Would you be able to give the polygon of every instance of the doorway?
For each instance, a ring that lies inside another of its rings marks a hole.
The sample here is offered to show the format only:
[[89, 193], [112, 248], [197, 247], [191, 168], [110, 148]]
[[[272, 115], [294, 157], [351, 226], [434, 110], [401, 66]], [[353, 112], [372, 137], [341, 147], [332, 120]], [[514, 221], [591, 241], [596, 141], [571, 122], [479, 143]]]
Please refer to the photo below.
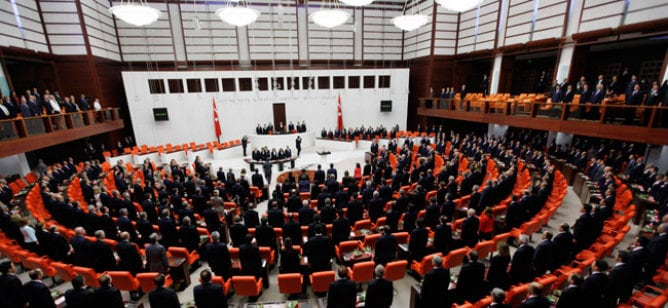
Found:
[[285, 103], [274, 103], [273, 106], [273, 114], [274, 130], [279, 133], [284, 133], [287, 126], [286, 122], [286, 118]]

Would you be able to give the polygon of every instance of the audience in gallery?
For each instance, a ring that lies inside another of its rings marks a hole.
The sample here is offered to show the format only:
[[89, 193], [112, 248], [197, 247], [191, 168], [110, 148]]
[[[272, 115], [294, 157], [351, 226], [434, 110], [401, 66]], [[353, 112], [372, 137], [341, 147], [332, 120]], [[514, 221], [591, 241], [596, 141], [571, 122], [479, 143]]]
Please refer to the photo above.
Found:
[[261, 135], [275, 134], [294, 133], [301, 133], [306, 132], [306, 125], [304, 120], [301, 123], [297, 120], [296, 124], [291, 121], [290, 120], [286, 128], [283, 123], [284, 122], [279, 122], [278, 127], [274, 127], [273, 123], [269, 123], [262, 125], [258, 122], [256, 129], [256, 134]]
[[[478, 136], [474, 134], [440, 133], [434, 137], [436, 145], [430, 145], [426, 139], [416, 140], [419, 149], [398, 154], [396, 168], [389, 167], [390, 151], [379, 150], [368, 163], [370, 176], [363, 187], [358, 187], [358, 181], [338, 182], [334, 165], [312, 178], [304, 171], [298, 177], [309, 182], [311, 199], [318, 204], [311, 221], [301, 216], [308, 204], [296, 209], [289, 200], [297, 189], [297, 181], [290, 175], [284, 184], [279, 184], [270, 198], [267, 227], [287, 229], [283, 208], [300, 213], [299, 225], [309, 228], [309, 238], [302, 246], [308, 258], [311, 271], [331, 269], [330, 261], [334, 256], [334, 239], [325, 234], [326, 226], [343, 218], [339, 211], [347, 207], [349, 224], [365, 216], [355, 217], [355, 208], [365, 209], [375, 218], [385, 217], [387, 237], [399, 231], [411, 232], [410, 251], [413, 260], [435, 251], [446, 253], [463, 245], [474, 246], [480, 236], [480, 227], [470, 228], [473, 237], [463, 242], [449, 242], [447, 232], [456, 214], [443, 215], [450, 212], [448, 203], [474, 190], [480, 190], [481, 196], [468, 215], [472, 219], [511, 194], [517, 178], [517, 160], [522, 159], [533, 173], [530, 185], [520, 196], [514, 198], [519, 211], [516, 219], [521, 225], [541, 209], [552, 189], [554, 166], [542, 151], [533, 150], [546, 148], [545, 133], [510, 129], [504, 138]], [[101, 221], [107, 215], [137, 222], [136, 239], [144, 243], [146, 234], [139, 231], [140, 220], [158, 226], [163, 239], [149, 235], [156, 246], [157, 257], [151, 257], [151, 270], [162, 271], [158, 267], [164, 246], [188, 246], [188, 238], [172, 231], [178, 225], [184, 228], [188, 219], [195, 221], [195, 213], [206, 219], [232, 221], [233, 216], [236, 224], [229, 227], [232, 243], [238, 242], [249, 256], [247, 263], [257, 259], [257, 245], [248, 242], [245, 231], [243, 239], [231, 230], [238, 228], [256, 228], [255, 240], [260, 243], [259, 225], [243, 218], [252, 208], [248, 182], [243, 175], [225, 174], [224, 184], [206, 166], [190, 173], [177, 164], [158, 170], [149, 161], [137, 170], [126, 170], [122, 163], [110, 169], [119, 179], [113, 183], [117, 191], [106, 187], [101, 165], [94, 161], [85, 163], [82, 172], [66, 171], [64, 165], [47, 172], [40, 181], [45, 206], [59, 224], [76, 230], [76, 235], [70, 240], [74, 265], [95, 266], [89, 262], [102, 248], [97, 249], [83, 237], [104, 225]], [[569, 262], [575, 253], [592, 238], [581, 234], [598, 234], [605, 200], [593, 210], [586, 204], [582, 215], [574, 224], [575, 247], [563, 244], [562, 239], [568, 237], [570, 227], [566, 225], [552, 238], [545, 233], [543, 241], [533, 250], [525, 235], [520, 236], [518, 253], [511, 257], [501, 245], [483, 284], [485, 292], [493, 287], [508, 288], [510, 282], [528, 282], [545, 271]], [[626, 156], [632, 159], [625, 165], [629, 172], [629, 179], [642, 185], [651, 182], [646, 178], [656, 175], [656, 170], [646, 166], [635, 154], [642, 150], [630, 144], [575, 137], [572, 147], [557, 147], [555, 143], [547, 147], [549, 153], [576, 165], [614, 197], [615, 181], [608, 181], [612, 173], [622, 171]], [[638, 265], [644, 271], [639, 280], [646, 283], [666, 255], [668, 223], [658, 226], [657, 236], [639, 249], [647, 249], [648, 257]], [[427, 247], [427, 241], [419, 241], [425, 220], [417, 220], [417, 212], [433, 205], [438, 210], [433, 248]], [[227, 253], [213, 246], [225, 247], [226, 239], [220, 239], [220, 234], [227, 234], [228, 226], [222, 223], [216, 226], [207, 226], [215, 242], [206, 246], [205, 258], [224, 259]], [[74, 177], [79, 177], [84, 198], [91, 207], [88, 214], [60, 189]], [[15, 221], [21, 218], [4, 206], [0, 228], [25, 246], [24, 237]], [[427, 300], [432, 294], [437, 303], [458, 301], [468, 298], [478, 298], [481, 294], [455, 296], [436, 290], [426, 292]], [[553, 251], [563, 251], [563, 255], [554, 255], [546, 265], [536, 261], [541, 245], [547, 241], [553, 241]], [[651, 191], [664, 209], [667, 178], [663, 177], [660, 183], [652, 182]], [[491, 178], [482, 185], [487, 173], [487, 154], [492, 156], [500, 170], [498, 178]], [[230, 262], [224, 261], [212, 268], [218, 276], [232, 275]], [[98, 238], [117, 237], [120, 229], [115, 220], [109, 220], [117, 225], [98, 233]], [[422, 287], [429, 291], [433, 279], [450, 279], [448, 274], [426, 275]], [[468, 170], [459, 173], [460, 154], [470, 158]], [[239, 216], [224, 208], [223, 202], [236, 202], [240, 211]], [[435, 174], [434, 157], [443, 155], [444, 167]], [[129, 206], [126, 201], [137, 202], [143, 210], [139, 213], [127, 211]], [[437, 191], [437, 196], [429, 206], [425, 201], [426, 191]], [[51, 236], [43, 236], [35, 249], [51, 244]], [[247, 274], [258, 275], [251, 263], [241, 267]], [[375, 205], [390, 202], [387, 213], [382, 207], [377, 215]], [[57, 253], [42, 249], [43, 253], [55, 260]], [[205, 200], [202, 206], [195, 206], [196, 201], [199, 195]], [[390, 254], [381, 261], [388, 263], [397, 257]], [[401, 191], [400, 187], [415, 184], [415, 189]], [[315, 178], [321, 176], [325, 188], [320, 188]], [[631, 257], [628, 263], [634, 267], [639, 262]], [[433, 271], [442, 272], [440, 260]], [[192, 204], [181, 202], [182, 198], [192, 200]], [[461, 177], [461, 181], [450, 181], [451, 177]], [[283, 192], [292, 192], [286, 201]], [[119, 264], [99, 264], [100, 268]], [[391, 185], [381, 179], [393, 179]], [[348, 239], [336, 236], [337, 242]], [[393, 192], [399, 192], [399, 197], [394, 199]], [[392, 218], [403, 214], [405, 219]], [[98, 216], [96, 210], [106, 214]]]
[[102, 109], [101, 103], [98, 98], [92, 99], [82, 93], [77, 101], [74, 96], [61, 96], [57, 90], [52, 94], [47, 88], [42, 94], [36, 88], [26, 90], [24, 95], [19, 96], [16, 92], [12, 92], [11, 95], [3, 96], [0, 105], [0, 120], [7, 119], [12, 119], [20, 115], [24, 118], [46, 115], [70, 113], [75, 112], [93, 110], [98, 111]]
[[393, 127], [389, 130], [381, 125], [374, 128], [370, 126], [365, 128], [364, 126], [337, 129], [331, 130], [333, 129], [328, 130], [324, 128], [321, 131], [320, 137], [324, 139], [343, 139], [352, 140], [356, 138], [363, 139], [372, 139], [376, 136], [381, 136], [379, 137], [385, 138], [389, 133], [392, 139], [394, 138], [399, 130], [399, 126], [397, 125]]

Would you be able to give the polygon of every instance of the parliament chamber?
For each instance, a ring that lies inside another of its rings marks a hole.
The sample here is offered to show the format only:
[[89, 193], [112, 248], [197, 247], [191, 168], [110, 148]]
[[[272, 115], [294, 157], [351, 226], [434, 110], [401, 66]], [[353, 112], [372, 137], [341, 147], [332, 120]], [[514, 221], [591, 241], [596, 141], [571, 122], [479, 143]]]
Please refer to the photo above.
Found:
[[665, 0], [246, 0], [204, 1], [168, 0], [23, 0], [1, 2], [0, 54], [0, 307], [647, 307], [668, 306], [668, 21]]

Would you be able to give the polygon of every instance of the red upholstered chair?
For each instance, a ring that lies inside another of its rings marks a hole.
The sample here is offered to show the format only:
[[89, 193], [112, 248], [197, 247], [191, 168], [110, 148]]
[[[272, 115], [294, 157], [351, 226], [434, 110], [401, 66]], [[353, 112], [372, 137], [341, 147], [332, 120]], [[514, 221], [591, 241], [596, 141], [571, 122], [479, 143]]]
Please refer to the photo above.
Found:
[[409, 242], [410, 234], [407, 232], [398, 232], [392, 234], [395, 235], [397, 239], [397, 243], [400, 244], [406, 244]]
[[169, 247], [167, 253], [176, 258], [182, 258], [186, 259], [186, 262], [191, 266], [199, 261], [200, 257], [199, 253], [195, 249], [193, 252], [189, 252], [186, 247], [179, 247], [171, 246], [173, 247]]
[[259, 296], [262, 290], [263, 282], [262, 278], [256, 278], [252, 276], [233, 276], [231, 280], [237, 295], [244, 296], [254, 297]]
[[106, 273], [112, 278], [114, 287], [120, 290], [125, 291], [134, 291], [140, 288], [140, 283], [137, 278], [133, 277], [131, 273], [127, 271], [110, 271]]
[[364, 283], [370, 281], [374, 278], [374, 271], [375, 263], [372, 261], [368, 261], [364, 262], [360, 262], [353, 264], [352, 269], [348, 267], [348, 275], [351, 280], [358, 283]]
[[383, 234], [378, 233], [376, 234], [368, 234], [364, 237], [364, 241], [363, 242], [362, 247], [370, 247], [371, 249], [375, 249], [375, 246], [377, 241], [381, 236]]
[[511, 287], [506, 296], [506, 303], [508, 304], [512, 307], [519, 307], [522, 301], [523, 301], [527, 298], [528, 288], [529, 284], [521, 284], [523, 285], [515, 286]]
[[[627, 303], [635, 307], [647, 307], [654, 302], [657, 297], [661, 296], [668, 297], [668, 289], [664, 290], [650, 285], [645, 285], [642, 289], [633, 293], [631, 297]], [[665, 299], [661, 299], [665, 303]], [[658, 302], [653, 303], [657, 304]], [[658, 307], [662, 307], [662, 305]]]
[[388, 262], [385, 267], [385, 271], [384, 278], [388, 280], [393, 281], [403, 279], [405, 275], [408, 262], [405, 260], [400, 260], [398, 261]]
[[276, 252], [272, 250], [271, 249], [271, 248], [267, 246], [268, 247], [259, 247], [261, 258], [267, 260], [267, 264], [271, 266], [275, 265], [276, 257]]
[[73, 269], [76, 274], [81, 276], [84, 278], [84, 282], [87, 286], [94, 287], [99, 287], [100, 285], [98, 280], [101, 274], [96, 273], [92, 268], [74, 266]]
[[59, 262], [52, 262], [51, 265], [56, 269], [57, 273], [57, 274], [60, 278], [61, 279], [65, 281], [71, 281], [77, 274], [74, 270], [72, 265]]
[[278, 279], [279, 293], [284, 294], [293, 295], [302, 293], [302, 288], [303, 280], [302, 275], [297, 273], [289, 273], [285, 274], [279, 274]]
[[370, 219], [366, 219], [364, 220], [360, 220], [356, 221], [354, 225], [353, 230], [360, 230], [365, 229], [370, 230], [372, 227], [372, 223]]
[[482, 241], [477, 243], [473, 249], [473, 250], [477, 251], [480, 257], [483, 258], [487, 258], [495, 251], [496, 247], [496, 243], [492, 240], [485, 240], [487, 241]]
[[492, 301], [492, 297], [489, 295], [479, 300], [478, 302], [474, 303], [474, 307], [477, 308], [481, 308], [488, 307], [491, 305]]
[[440, 253], [434, 253], [436, 254], [431, 254], [426, 256], [420, 261], [413, 260], [411, 266], [410, 265], [411, 270], [412, 270], [420, 276], [422, 276], [433, 267], [432, 262], [433, 257], [436, 255], [442, 256], [442, 254]]
[[335, 281], [335, 271], [322, 271], [320, 272], [316, 272], [309, 275], [312, 290], [316, 293], [327, 292], [330, 284]]
[[554, 273], [554, 274], [557, 278], [557, 280], [553, 283], [552, 287], [552, 291], [556, 290], [560, 290], [566, 287], [568, 282], [568, 278], [571, 274], [576, 273], [580, 274], [581, 270], [581, 269], [577, 268], [564, 267], [557, 269]]
[[212, 276], [211, 283], [216, 284], [217, 284], [223, 287], [224, 293], [226, 295], [228, 294], [232, 284], [231, 279], [228, 279], [226, 282], [222, 276]]
[[468, 248], [464, 247], [465, 248], [461, 248], [450, 251], [446, 257], [443, 261], [443, 268], [451, 268], [456, 267], [462, 264], [463, 262], [464, 257], [468, 254], [469, 250]]
[[535, 281], [539, 283], [543, 286], [543, 295], [545, 296], [549, 294], [554, 285], [558, 280], [557, 276], [553, 274], [546, 274], [548, 275], [544, 275], [541, 277], [536, 278]]
[[387, 218], [385, 217], [379, 217], [376, 221], [376, 223], [374, 224], [372, 229], [375, 230], [380, 227], [386, 225], [386, 222]]
[[335, 250], [338, 260], [343, 261], [343, 258], [344, 254], [348, 253], [355, 250], [356, 249], [363, 249], [362, 243], [358, 240], [351, 240], [347, 241], [344, 241], [335, 246]]
[[54, 277], [57, 273], [56, 269], [51, 265], [51, 261], [45, 257], [37, 258], [39, 257], [29, 257], [24, 259], [22, 263], [24, 268], [31, 269], [35, 269], [39, 268], [43, 273], [45, 277]]
[[460, 305], [460, 304], [453, 303], [452, 308], [472, 308], [475, 306], [467, 301], [465, 301], [465, 302]]
[[[148, 273], [137, 273], [136, 277], [140, 284], [141, 289], [145, 294], [157, 288], [156, 287], [154, 281], [155, 276], [161, 273], [153, 272]], [[166, 275], [165, 283], [164, 287], [170, 287], [173, 283], [173, 281], [169, 275]]]

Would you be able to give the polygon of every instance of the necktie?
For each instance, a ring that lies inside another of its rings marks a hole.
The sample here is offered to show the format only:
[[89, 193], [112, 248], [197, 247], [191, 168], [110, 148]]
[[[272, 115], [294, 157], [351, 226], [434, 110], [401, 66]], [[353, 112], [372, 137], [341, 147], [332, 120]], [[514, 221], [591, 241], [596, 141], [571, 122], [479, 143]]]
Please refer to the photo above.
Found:
[[4, 105], [0, 103], [0, 109], [3, 111], [4, 115], [8, 116], [10, 115], [9, 111]]

